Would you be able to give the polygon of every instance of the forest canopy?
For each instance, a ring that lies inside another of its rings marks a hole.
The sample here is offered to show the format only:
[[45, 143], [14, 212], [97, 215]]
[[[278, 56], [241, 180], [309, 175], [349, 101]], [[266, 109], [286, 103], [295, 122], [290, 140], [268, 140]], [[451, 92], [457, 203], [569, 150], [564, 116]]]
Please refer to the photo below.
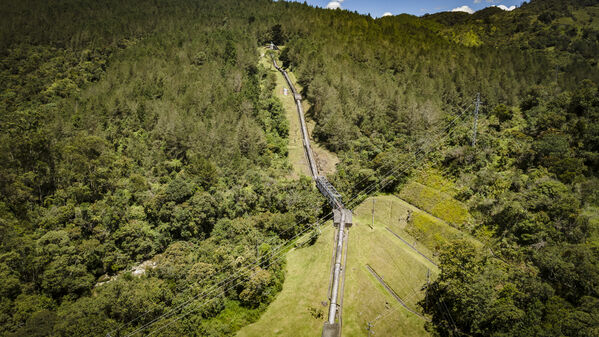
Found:
[[[440, 251], [441, 276], [429, 286], [423, 309], [433, 320], [428, 328], [434, 335], [511, 336], [596, 336], [599, 332], [599, 67], [599, 8], [594, 1], [534, 0], [511, 12], [488, 9], [469, 15], [448, 12], [420, 17], [401, 15], [377, 19], [347, 11], [318, 9], [297, 2], [175, 0], [166, 2], [60, 0], [5, 0], [0, 6], [0, 205], [0, 334], [8, 336], [84, 336], [133, 333], [175, 306], [252, 266], [236, 286], [214, 294], [213, 299], [161, 332], [161, 336], [225, 336], [256, 320], [282, 287], [285, 263], [268, 260], [278, 246], [297, 236], [329, 210], [309, 178], [289, 179], [288, 142], [289, 126], [280, 100], [273, 94], [275, 79], [259, 63], [258, 47], [271, 41], [284, 46], [280, 55], [284, 67], [294, 71], [312, 108], [306, 113], [315, 123], [313, 137], [341, 159], [330, 179], [347, 198], [355, 195], [369, 183], [378, 183], [391, 167], [410, 158], [425, 138], [442, 131], [440, 126], [463, 110], [470, 111], [477, 92], [483, 97], [477, 147], [471, 145], [470, 116], [428, 160], [461, 187], [459, 196], [477, 220], [470, 233], [485, 238], [485, 251], [456, 240]], [[154, 263], [142, 277], [134, 275], [135, 267], [145, 262]], [[384, 192], [396, 192], [405, 180], [397, 176]]]

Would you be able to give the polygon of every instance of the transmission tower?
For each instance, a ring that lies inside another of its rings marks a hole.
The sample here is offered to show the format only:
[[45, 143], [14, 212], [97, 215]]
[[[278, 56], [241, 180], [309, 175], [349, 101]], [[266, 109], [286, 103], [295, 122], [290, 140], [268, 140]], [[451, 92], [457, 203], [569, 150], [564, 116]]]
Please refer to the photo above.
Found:
[[473, 133], [472, 146], [475, 147], [476, 147], [477, 132], [477, 128], [479, 111], [480, 103], [481, 103], [480, 98], [480, 93], [477, 93], [476, 104], [474, 120]]

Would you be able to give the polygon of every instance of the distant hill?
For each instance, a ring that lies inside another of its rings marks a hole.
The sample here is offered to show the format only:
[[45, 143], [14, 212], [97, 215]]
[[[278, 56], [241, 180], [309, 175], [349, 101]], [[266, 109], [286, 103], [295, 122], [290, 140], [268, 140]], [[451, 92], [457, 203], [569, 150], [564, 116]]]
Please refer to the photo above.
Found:
[[[490, 7], [474, 14], [442, 13], [420, 17], [405, 15], [375, 19], [347, 11], [325, 10], [297, 2], [261, 0], [173, 0], [169, 1], [9, 0], [0, 3], [0, 218], [0, 336], [99, 336], [155, 333], [160, 336], [226, 336], [257, 320], [280, 291], [285, 277], [282, 254], [295, 236], [305, 232], [330, 209], [307, 177], [293, 176], [289, 147], [289, 121], [282, 102], [274, 93], [278, 81], [262, 63], [259, 48], [274, 40], [281, 43], [281, 63], [295, 75], [310, 109], [306, 113], [314, 140], [340, 160], [328, 178], [347, 200], [360, 200], [376, 185], [386, 194], [417, 187], [403, 185], [425, 165], [454, 186], [451, 205], [459, 205], [469, 224], [451, 224], [485, 245], [483, 250], [465, 240], [442, 240], [438, 248], [439, 278], [427, 287], [426, 302], [419, 304], [432, 321], [429, 327], [437, 335], [508, 336], [595, 336], [599, 325], [599, 259], [597, 247], [599, 196], [599, 5], [594, 1], [535, 0], [509, 12]], [[479, 92], [482, 98], [477, 125], [477, 144], [472, 145], [474, 99]], [[436, 192], [419, 188], [423, 197]]]

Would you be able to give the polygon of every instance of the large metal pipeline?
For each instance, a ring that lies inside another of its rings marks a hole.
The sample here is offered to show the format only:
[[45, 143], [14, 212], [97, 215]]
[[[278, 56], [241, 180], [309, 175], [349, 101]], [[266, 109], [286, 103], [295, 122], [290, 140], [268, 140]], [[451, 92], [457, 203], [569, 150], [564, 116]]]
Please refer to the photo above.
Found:
[[303, 111], [300, 99], [296, 98], [296, 102], [298, 113], [300, 120], [303, 137], [303, 141], [306, 149], [306, 152], [312, 175], [314, 179], [319, 176], [316, 164], [310, 144]]
[[[339, 296], [340, 278], [343, 259], [344, 234], [346, 223], [346, 211], [337, 192], [329, 191], [334, 189], [331, 184], [330, 188], [323, 186], [324, 191], [319, 187], [321, 191], [328, 199], [333, 198], [331, 202], [334, 209], [340, 213], [340, 218], [339, 223], [335, 254], [335, 262], [333, 270], [333, 275], [328, 320], [323, 329], [323, 336], [339, 336], [341, 328], [341, 320], [339, 317], [339, 324], [336, 323]], [[304, 147], [312, 175], [318, 186], [319, 182], [329, 184], [325, 177], [319, 177], [318, 171], [311, 147], [305, 120], [303, 109], [301, 103], [301, 97], [297, 92], [286, 71], [278, 66], [273, 55], [272, 59], [274, 67], [283, 74], [287, 83], [293, 94], [299, 116]], [[351, 225], [351, 212], [349, 223]], [[321, 182], [322, 178], [326, 182]]]
[[281, 72], [286, 80], [294, 96], [294, 98], [298, 112], [301, 127], [302, 137], [307, 158], [310, 167], [311, 173], [315, 180], [318, 176], [318, 171], [311, 147], [306, 126], [301, 100], [298, 93], [290, 79], [286, 71], [278, 66], [273, 55], [272, 58], [273, 64], [275, 68]]
[[331, 297], [329, 310], [328, 323], [333, 325], [335, 322], [337, 307], [337, 301], [339, 285], [339, 278], [341, 270], [342, 256], [343, 246], [344, 240], [345, 218], [345, 212], [341, 212], [341, 220], [339, 224], [337, 240], [337, 246], [335, 254], [335, 262], [333, 278], [333, 284], [331, 293]]

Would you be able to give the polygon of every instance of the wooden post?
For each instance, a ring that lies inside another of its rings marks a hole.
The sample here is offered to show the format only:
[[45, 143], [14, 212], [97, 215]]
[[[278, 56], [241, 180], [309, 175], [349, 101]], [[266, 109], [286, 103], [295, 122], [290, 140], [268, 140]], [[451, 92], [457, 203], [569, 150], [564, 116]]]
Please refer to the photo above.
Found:
[[427, 288], [428, 288], [430, 281], [430, 270], [431, 269], [427, 268], [426, 282]]
[[372, 230], [374, 227], [374, 222], [375, 206], [375, 200], [373, 197], [372, 202], [373, 200], [372, 207], [372, 223], [370, 227]]

